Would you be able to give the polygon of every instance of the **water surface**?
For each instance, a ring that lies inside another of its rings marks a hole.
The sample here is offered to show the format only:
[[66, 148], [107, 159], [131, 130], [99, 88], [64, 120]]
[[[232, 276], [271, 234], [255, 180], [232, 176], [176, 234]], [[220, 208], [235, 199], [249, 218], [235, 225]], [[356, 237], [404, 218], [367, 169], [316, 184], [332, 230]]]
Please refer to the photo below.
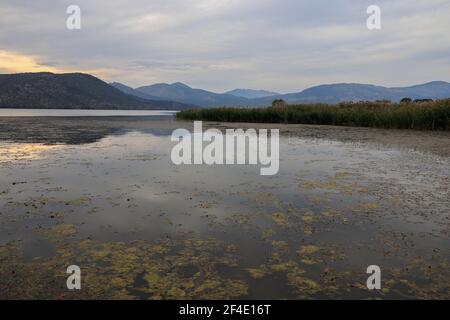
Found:
[[[331, 135], [319, 139], [288, 133], [280, 135], [280, 174], [270, 177], [259, 176], [259, 166], [174, 166], [170, 160], [172, 129], [182, 126], [190, 129], [192, 124], [165, 118], [144, 118], [52, 119], [0, 120], [0, 245], [0, 298], [44, 298], [203, 299], [402, 298], [448, 298], [450, 279], [449, 201], [450, 161], [448, 157], [421, 151], [359, 141], [339, 141]], [[69, 293], [65, 287], [65, 268], [74, 263], [82, 268], [83, 290]], [[366, 287], [368, 265], [380, 265], [383, 276], [382, 291], [368, 291]], [[18, 130], [6, 130], [14, 125]]]
[[166, 116], [175, 114], [178, 111], [156, 110], [91, 110], [69, 109], [4, 109], [0, 108], [0, 117], [99, 117], [126, 116]]

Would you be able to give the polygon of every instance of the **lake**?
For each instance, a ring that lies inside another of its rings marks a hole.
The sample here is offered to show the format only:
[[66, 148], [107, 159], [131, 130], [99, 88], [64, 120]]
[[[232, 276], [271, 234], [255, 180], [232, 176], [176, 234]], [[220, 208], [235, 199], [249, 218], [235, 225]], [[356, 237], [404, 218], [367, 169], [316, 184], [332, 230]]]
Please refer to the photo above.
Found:
[[[0, 298], [15, 299], [96, 299], [287, 299], [334, 298], [379, 299], [450, 298], [450, 238], [449, 199], [450, 179], [449, 134], [445, 133], [290, 125], [270, 126], [280, 128], [280, 171], [276, 176], [260, 176], [259, 166], [174, 166], [170, 159], [172, 130], [182, 127], [192, 130], [192, 123], [176, 121], [172, 116], [154, 117], [138, 117], [128, 111], [121, 117], [51, 118], [52, 111], [43, 111], [44, 118], [22, 117], [0, 118]], [[73, 292], [66, 289], [66, 268], [76, 264], [82, 269], [82, 290]], [[366, 268], [376, 264], [382, 269], [382, 290], [368, 291]], [[205, 127], [225, 128], [245, 125], [209, 123]], [[61, 112], [79, 116], [93, 113], [85, 110]]]
[[81, 110], [77, 109], [73, 110], [67, 109], [4, 109], [0, 108], [0, 117], [84, 117], [127, 116], [162, 116], [173, 115], [178, 111], [156, 110]]

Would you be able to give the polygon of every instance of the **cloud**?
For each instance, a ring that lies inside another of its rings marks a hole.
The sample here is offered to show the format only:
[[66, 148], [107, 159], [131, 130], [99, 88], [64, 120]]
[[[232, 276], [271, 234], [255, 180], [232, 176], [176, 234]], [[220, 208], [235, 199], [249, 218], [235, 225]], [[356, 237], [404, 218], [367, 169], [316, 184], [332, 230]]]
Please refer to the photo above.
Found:
[[27, 56], [15, 53], [4, 51], [0, 51], [0, 72], [5, 73], [10, 73], [33, 72], [61, 72], [61, 70], [48, 65], [38, 63], [35, 57]]
[[368, 31], [365, 25], [367, 17], [366, 10], [373, 0], [314, 0], [135, 0], [97, 1], [75, 0], [82, 10], [82, 31], [70, 31], [65, 28], [66, 8], [74, 1], [62, 0], [17, 0], [0, 2], [0, 41], [2, 50], [32, 60], [14, 60], [6, 69], [4, 59], [2, 72], [19, 72], [25, 69], [53, 68], [59, 70], [89, 71], [108, 81], [118, 81], [136, 86], [159, 82], [185, 82], [193, 86], [219, 91], [242, 87], [269, 89], [282, 92], [297, 91], [314, 84], [336, 82], [361, 82], [395, 86], [434, 80], [450, 80], [450, 36], [446, 33], [450, 28], [450, 2], [446, 0], [377, 0], [382, 10], [382, 31]]

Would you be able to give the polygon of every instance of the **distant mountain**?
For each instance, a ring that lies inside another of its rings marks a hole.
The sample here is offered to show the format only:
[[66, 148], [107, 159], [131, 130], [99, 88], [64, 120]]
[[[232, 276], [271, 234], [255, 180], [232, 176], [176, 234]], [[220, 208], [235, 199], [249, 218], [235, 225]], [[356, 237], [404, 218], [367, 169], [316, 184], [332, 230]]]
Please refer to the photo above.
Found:
[[302, 92], [278, 96], [277, 98], [281, 98], [290, 103], [336, 103], [344, 101], [375, 100], [380, 100], [385, 99], [392, 100], [394, 97], [392, 93], [386, 88], [379, 86], [359, 84], [332, 84], [330, 85], [321, 85], [306, 89]]
[[435, 99], [439, 99], [450, 98], [450, 83], [442, 81], [435, 81], [427, 83], [404, 88], [394, 88], [390, 89], [399, 91], [399, 95], [409, 96], [414, 99], [427, 98]]
[[191, 106], [184, 105], [184, 104], [166, 101], [146, 100], [126, 94], [122, 92], [93, 76], [80, 73], [56, 74], [45, 72], [40, 73], [4, 74], [0, 74], [0, 108], [38, 108], [55, 109], [59, 108], [66, 109], [121, 109], [125, 110], [138, 109], [144, 110], [161, 109], [183, 109]]
[[[362, 101], [389, 100], [395, 102], [407, 97], [414, 99], [439, 99], [450, 98], [450, 83], [438, 81], [407, 87], [395, 87], [391, 88], [365, 84], [349, 83], [331, 84], [321, 85], [309, 88], [297, 93], [272, 95], [273, 92], [256, 90], [238, 89], [222, 94], [215, 93], [199, 89], [194, 89], [182, 83], [166, 84], [157, 84], [134, 89], [128, 88], [142, 95], [184, 103], [197, 105], [203, 107], [232, 106], [268, 106], [276, 99], [282, 99], [290, 103], [325, 103], [332, 104], [344, 101]], [[252, 96], [264, 95], [261, 97], [252, 98]], [[129, 93], [136, 95], [136, 93]]]
[[227, 94], [239, 97], [243, 97], [248, 99], [252, 99], [268, 97], [270, 96], [281, 95], [278, 93], [269, 91], [261, 90], [241, 89], [236, 89], [231, 91], [225, 92], [225, 94]]
[[228, 94], [220, 94], [198, 89], [194, 89], [182, 83], [167, 84], [158, 84], [136, 88], [135, 90], [147, 95], [159, 97], [160, 98], [184, 103], [197, 105], [203, 107], [234, 106], [247, 106], [251, 104], [249, 99]]
[[163, 100], [164, 101], [168, 101], [159, 97], [148, 95], [142, 92], [141, 92], [121, 83], [116, 82], [109, 83], [109, 85], [110, 85], [126, 94], [141, 98], [142, 99], [151, 100], [155, 100], [159, 101]]
[[348, 83], [323, 85], [310, 88], [298, 93], [288, 94], [250, 100], [252, 105], [269, 105], [275, 99], [282, 99], [290, 103], [338, 103], [344, 101], [362, 101], [366, 100], [370, 101], [381, 100], [390, 100], [396, 102], [400, 101], [402, 98], [407, 97], [414, 99], [439, 99], [450, 98], [450, 83], [439, 81], [408, 87], [399, 87], [389, 88], [381, 86], [362, 84], [346, 84]]
[[79, 73], [57, 74], [42, 72], [44, 73], [31, 73], [0, 75], [0, 108], [43, 108], [54, 109], [58, 108], [75, 109], [120, 109], [129, 110], [133, 109], [150, 110], [155, 109], [178, 110], [195, 107], [244, 106], [268, 106], [276, 99], [283, 99], [289, 103], [327, 103], [332, 104], [344, 101], [384, 100], [399, 101], [406, 96], [412, 99], [441, 99], [450, 98], [450, 83], [438, 81], [407, 87], [395, 87], [391, 88], [373, 85], [349, 83], [331, 84], [316, 86], [297, 93], [272, 95], [255, 98], [250, 97], [273, 94], [273, 92], [254, 90], [238, 89], [222, 94], [192, 88], [182, 83], [164, 84], [157, 84], [134, 89], [123, 84], [115, 82], [110, 85], [91, 75]]

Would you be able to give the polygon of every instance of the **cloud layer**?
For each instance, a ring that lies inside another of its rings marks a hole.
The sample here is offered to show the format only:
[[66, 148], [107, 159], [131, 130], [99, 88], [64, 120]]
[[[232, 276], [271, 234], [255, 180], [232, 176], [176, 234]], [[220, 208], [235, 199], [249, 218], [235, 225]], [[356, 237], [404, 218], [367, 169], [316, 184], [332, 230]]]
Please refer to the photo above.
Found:
[[[113, 1], [63, 0], [6, 0], [0, 3], [0, 72], [16, 72], [44, 70], [55, 71], [79, 71], [90, 72], [108, 81], [119, 81], [135, 86], [160, 82], [172, 82], [181, 81], [191, 85], [217, 91], [223, 91], [237, 87], [269, 89], [284, 92], [297, 91], [316, 84], [339, 82], [359, 82], [394, 86], [407, 85], [434, 80], [450, 80], [450, 0], [381, 0], [376, 3], [371, 0], [317, 0], [313, 1], [287, 0], [120, 0]], [[369, 31], [366, 27], [366, 8], [373, 3], [382, 8], [382, 31]], [[77, 31], [66, 30], [66, 8], [72, 4], [80, 5], [82, 12], [82, 29]]]

